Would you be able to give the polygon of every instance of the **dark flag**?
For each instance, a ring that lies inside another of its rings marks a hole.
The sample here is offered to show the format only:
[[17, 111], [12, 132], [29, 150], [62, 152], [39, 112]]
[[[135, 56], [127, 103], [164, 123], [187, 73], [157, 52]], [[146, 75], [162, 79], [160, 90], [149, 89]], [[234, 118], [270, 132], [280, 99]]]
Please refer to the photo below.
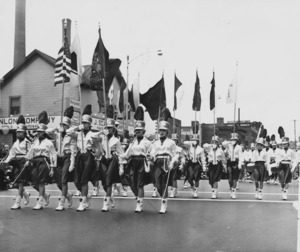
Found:
[[177, 110], [177, 102], [176, 93], [180, 86], [182, 86], [182, 84], [178, 79], [175, 73], [174, 91], [174, 105], [173, 109], [174, 111]]
[[195, 111], [200, 111], [201, 105], [201, 100], [200, 87], [200, 83], [198, 75], [198, 72], [196, 72], [196, 79], [194, 93], [192, 109]]
[[159, 81], [144, 94], [140, 95], [140, 103], [144, 105], [150, 116], [152, 120], [156, 120], [158, 119], [159, 109], [166, 107], [166, 96], [164, 82], [164, 78], [162, 77]]
[[[102, 90], [102, 79], [105, 79], [106, 73], [106, 64], [108, 64], [109, 58], [109, 54], [104, 45], [101, 36], [101, 31], [100, 27], [98, 31], [99, 33], [99, 38], [94, 51], [93, 56], [91, 68], [90, 84], [92, 90]], [[105, 91], [108, 92], [108, 90]]]
[[103, 91], [102, 79], [104, 78], [105, 80], [105, 92], [108, 93], [110, 87], [113, 80], [114, 76], [118, 73], [121, 62], [119, 59], [109, 59], [109, 53], [105, 47], [102, 41], [100, 27], [99, 30], [99, 38], [93, 54], [93, 58], [91, 67], [90, 72], [91, 70], [90, 77], [90, 89], [96, 91]]
[[118, 71], [118, 75], [117, 73], [116, 77], [119, 83], [122, 83], [120, 84], [120, 88], [119, 105], [119, 110], [121, 114], [123, 112], [125, 108], [124, 107], [124, 90], [125, 90], [127, 86], [125, 81], [120, 71]]
[[64, 82], [69, 82], [70, 80], [71, 62], [71, 58], [69, 44], [68, 39], [66, 35], [66, 28], [65, 30], [64, 39], [63, 44], [59, 51], [58, 56], [55, 63], [55, 73], [54, 86], [58, 85], [56, 84], [61, 84]]
[[133, 95], [133, 87], [132, 85], [131, 90], [129, 90], [128, 95], [128, 101], [130, 105], [131, 111], [135, 111], [136, 107], [135, 109], [135, 105]]
[[215, 107], [215, 80], [214, 71], [213, 73], [213, 77], [211, 81], [211, 86], [212, 84], [211, 88], [210, 95], [210, 110], [213, 110]]

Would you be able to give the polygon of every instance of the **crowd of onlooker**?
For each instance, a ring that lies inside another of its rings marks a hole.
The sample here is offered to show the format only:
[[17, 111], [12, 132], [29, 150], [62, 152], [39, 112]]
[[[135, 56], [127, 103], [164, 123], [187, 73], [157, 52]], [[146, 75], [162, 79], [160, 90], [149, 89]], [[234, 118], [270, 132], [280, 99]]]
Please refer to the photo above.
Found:
[[4, 169], [2, 169], [1, 165], [1, 161], [8, 155], [10, 147], [6, 144], [2, 143], [0, 145], [0, 190], [4, 190], [8, 189], [8, 186], [9, 180], [7, 180], [6, 175]]

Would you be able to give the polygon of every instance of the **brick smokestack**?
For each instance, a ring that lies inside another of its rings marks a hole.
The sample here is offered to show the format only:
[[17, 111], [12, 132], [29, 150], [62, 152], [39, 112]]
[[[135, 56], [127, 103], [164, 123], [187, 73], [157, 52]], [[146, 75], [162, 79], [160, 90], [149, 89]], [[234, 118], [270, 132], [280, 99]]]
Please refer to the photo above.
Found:
[[15, 66], [19, 63], [25, 58], [26, 54], [26, 4], [26, 0], [15, 0], [15, 30], [14, 51], [14, 66]]

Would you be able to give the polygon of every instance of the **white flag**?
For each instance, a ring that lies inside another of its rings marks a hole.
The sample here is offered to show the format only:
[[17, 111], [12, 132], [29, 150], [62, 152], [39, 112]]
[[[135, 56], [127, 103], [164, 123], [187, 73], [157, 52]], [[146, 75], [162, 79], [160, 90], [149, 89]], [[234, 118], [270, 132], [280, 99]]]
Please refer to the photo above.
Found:
[[230, 82], [226, 98], [226, 102], [227, 104], [236, 103], [237, 94], [235, 93], [237, 93], [236, 86], [236, 81], [232, 80], [234, 81]]
[[111, 87], [110, 87], [108, 95], [109, 99], [111, 105], [118, 105], [119, 101], [120, 84], [118, 82], [116, 77], [115, 76], [112, 82]]
[[139, 75], [138, 77], [133, 83], [132, 89], [133, 91], [133, 99], [135, 108], [137, 108], [139, 106], [140, 102], [140, 80]]

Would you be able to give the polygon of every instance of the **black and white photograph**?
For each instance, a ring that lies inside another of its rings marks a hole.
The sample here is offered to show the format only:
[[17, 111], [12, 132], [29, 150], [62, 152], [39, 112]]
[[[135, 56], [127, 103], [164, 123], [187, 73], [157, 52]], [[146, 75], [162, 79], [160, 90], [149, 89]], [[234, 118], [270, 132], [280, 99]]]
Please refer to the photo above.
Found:
[[119, 252], [300, 252], [300, 2], [295, 0], [23, 0], [0, 0], [0, 252], [77, 252], [96, 251]]

